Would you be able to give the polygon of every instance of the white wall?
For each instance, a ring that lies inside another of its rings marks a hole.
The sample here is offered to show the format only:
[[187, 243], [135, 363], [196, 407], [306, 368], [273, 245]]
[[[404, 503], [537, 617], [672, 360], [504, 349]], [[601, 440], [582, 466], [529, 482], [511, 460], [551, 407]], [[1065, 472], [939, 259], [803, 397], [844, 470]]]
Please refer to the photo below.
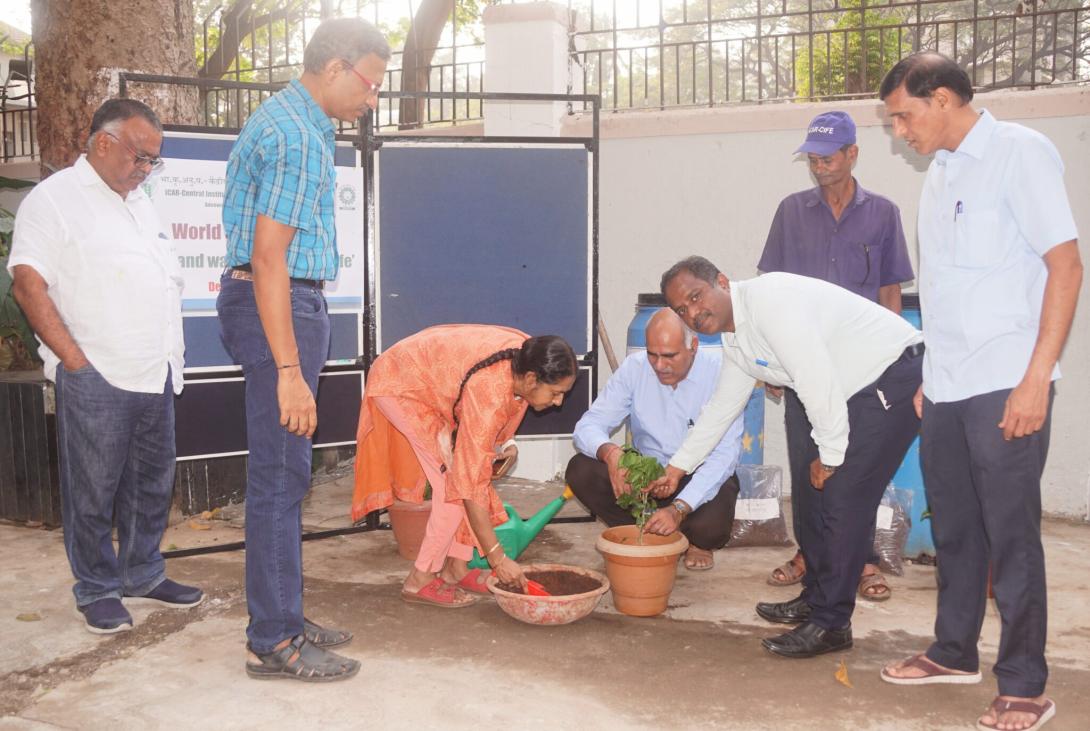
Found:
[[[637, 293], [657, 291], [660, 273], [681, 258], [694, 252], [709, 257], [734, 279], [752, 277], [777, 203], [787, 194], [813, 185], [805, 162], [791, 153], [801, 143], [808, 120], [821, 111], [836, 108], [848, 110], [857, 121], [860, 156], [856, 174], [860, 184], [893, 199], [900, 207], [914, 267], [917, 253], [915, 225], [919, 192], [927, 162], [893, 140], [876, 101], [863, 101], [838, 104], [790, 104], [755, 107], [610, 115], [603, 118], [600, 184], [600, 308], [615, 347], [621, 351]], [[1048, 513], [1087, 518], [1090, 495], [1090, 307], [1090, 279], [1084, 281], [1079, 312], [1061, 365], [1066, 377], [1058, 384], [1052, 431], [1052, 446], [1044, 480], [1044, 507]], [[1080, 245], [1085, 263], [1090, 259], [1090, 91], [1072, 89], [986, 94], [976, 99], [976, 108], [987, 108], [1002, 119], [1016, 119], [1050, 136], [1066, 163], [1068, 192], [1082, 236]], [[781, 408], [767, 402], [765, 460], [769, 463], [786, 464]], [[578, 118], [569, 125], [571, 134], [586, 131], [588, 121]], [[609, 368], [603, 365], [599, 384], [606, 382]]]

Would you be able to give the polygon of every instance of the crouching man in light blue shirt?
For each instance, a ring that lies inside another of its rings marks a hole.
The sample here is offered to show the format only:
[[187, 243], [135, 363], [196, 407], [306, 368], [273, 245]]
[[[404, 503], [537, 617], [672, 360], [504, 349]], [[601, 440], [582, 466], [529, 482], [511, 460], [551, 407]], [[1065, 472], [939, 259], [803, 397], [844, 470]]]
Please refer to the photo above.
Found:
[[[635, 522], [630, 514], [616, 505], [616, 497], [630, 489], [624, 471], [618, 464], [623, 449], [610, 440], [610, 433], [628, 419], [635, 449], [665, 465], [685, 439], [716, 387], [722, 354], [714, 349], [699, 350], [697, 337], [672, 310], [664, 308], [653, 315], [646, 329], [647, 351], [630, 354], [609, 380], [604, 390], [575, 427], [574, 442], [579, 452], [569, 463], [565, 478], [579, 500], [610, 527]], [[726, 545], [729, 539], [739, 487], [735, 471], [740, 457], [743, 417], [736, 418], [702, 465], [667, 494], [656, 495], [662, 505], [649, 519], [645, 529], [665, 536], [680, 530], [691, 543], [683, 564], [692, 571], [713, 568], [713, 551]]]

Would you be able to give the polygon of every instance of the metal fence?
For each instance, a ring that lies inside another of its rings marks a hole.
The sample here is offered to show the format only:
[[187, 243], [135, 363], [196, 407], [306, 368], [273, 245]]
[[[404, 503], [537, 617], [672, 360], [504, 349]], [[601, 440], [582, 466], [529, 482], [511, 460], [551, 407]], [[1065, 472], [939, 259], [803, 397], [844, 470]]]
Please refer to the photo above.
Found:
[[10, 59], [6, 77], [0, 81], [0, 162], [7, 162], [18, 159], [32, 160], [37, 158], [36, 121], [37, 111], [35, 107], [33, 89], [32, 56], [31, 46], [28, 44], [24, 49], [22, 58]]
[[[203, 78], [282, 85], [302, 71], [303, 51], [311, 32], [324, 17], [361, 17], [371, 21], [387, 35], [394, 49], [382, 88], [392, 91], [457, 92], [483, 92], [484, 47], [479, 15], [487, 0], [450, 0], [454, 10], [439, 37], [434, 53], [413, 79], [404, 78], [404, 51], [415, 30], [411, 14], [421, 3], [401, 0], [285, 0], [275, 9], [260, 13], [240, 8], [242, 3], [216, 8], [201, 23], [197, 36], [198, 74]], [[378, 128], [414, 128], [439, 124], [452, 125], [481, 119], [481, 103], [474, 100], [454, 100], [447, 98], [422, 102], [382, 99], [376, 118]], [[238, 127], [265, 96], [225, 88], [201, 93], [201, 123], [208, 126]]]
[[572, 58], [586, 93], [601, 93], [604, 109], [618, 110], [865, 97], [874, 95], [886, 71], [902, 57], [917, 50], [934, 49], [953, 57], [967, 70], [978, 89], [1035, 88], [1045, 85], [1086, 82], [1090, 77], [1090, 26], [1087, 21], [1090, 3], [1077, 0], [568, 0], [576, 24], [572, 32]]

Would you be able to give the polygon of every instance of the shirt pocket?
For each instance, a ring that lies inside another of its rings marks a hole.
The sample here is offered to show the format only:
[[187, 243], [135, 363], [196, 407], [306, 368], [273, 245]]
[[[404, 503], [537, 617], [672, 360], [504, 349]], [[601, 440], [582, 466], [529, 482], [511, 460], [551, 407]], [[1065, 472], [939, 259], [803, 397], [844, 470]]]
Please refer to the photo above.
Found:
[[955, 233], [954, 240], [953, 262], [956, 266], [966, 268], [983, 268], [991, 266], [1001, 258], [1002, 241], [999, 236], [999, 213], [997, 209], [982, 209], [956, 213], [954, 224]]

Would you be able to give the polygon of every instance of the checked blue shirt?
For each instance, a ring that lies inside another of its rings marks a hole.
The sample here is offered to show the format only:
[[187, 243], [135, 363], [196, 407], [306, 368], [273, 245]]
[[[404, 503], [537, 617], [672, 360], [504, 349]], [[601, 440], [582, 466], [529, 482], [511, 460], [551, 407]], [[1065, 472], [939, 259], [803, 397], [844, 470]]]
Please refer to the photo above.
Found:
[[335, 132], [333, 124], [299, 81], [293, 79], [288, 86], [262, 103], [245, 124], [229, 156], [223, 212], [223, 219], [227, 240], [227, 265], [236, 266], [251, 262], [256, 219], [259, 213], [298, 230], [286, 251], [289, 277], [332, 281], [338, 274], [338, 256], [334, 218], [335, 172], [334, 168]]

